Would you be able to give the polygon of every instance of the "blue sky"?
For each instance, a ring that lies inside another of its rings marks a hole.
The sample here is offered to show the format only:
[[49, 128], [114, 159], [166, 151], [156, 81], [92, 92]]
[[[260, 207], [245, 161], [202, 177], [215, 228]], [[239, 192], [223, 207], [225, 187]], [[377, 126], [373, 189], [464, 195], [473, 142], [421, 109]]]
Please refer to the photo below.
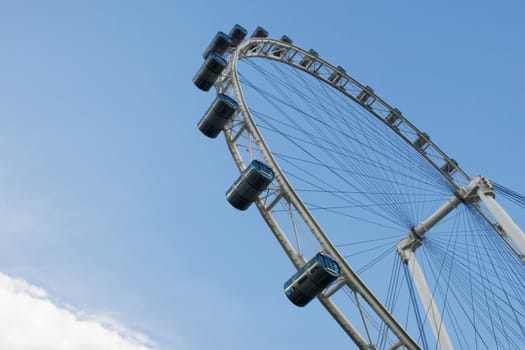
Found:
[[0, 189], [0, 272], [42, 288], [52, 303], [89, 314], [107, 316], [127, 328], [147, 335], [159, 349], [262, 349], [315, 348], [327, 343], [335, 348], [350, 347], [348, 340], [316, 302], [304, 309], [294, 308], [283, 295], [282, 284], [294, 270], [254, 207], [241, 215], [224, 201], [224, 194], [237, 172], [221, 135], [217, 141], [202, 137], [195, 125], [214, 97], [195, 88], [190, 81], [202, 62], [202, 53], [217, 30], [227, 31], [237, 22], [250, 31], [261, 24], [276, 38], [287, 33], [299, 47], [314, 48], [328, 61], [345, 67], [349, 74], [373, 88], [378, 95], [401, 110], [471, 175], [483, 174], [524, 194], [525, 188], [522, 182], [524, 140], [525, 80], [525, 6], [518, 1], [423, 4], [405, 1], [374, 3], [352, 1], [265, 3], [226, 0], [220, 3], [207, 1], [108, 1], [1, 2], [0, 7]]

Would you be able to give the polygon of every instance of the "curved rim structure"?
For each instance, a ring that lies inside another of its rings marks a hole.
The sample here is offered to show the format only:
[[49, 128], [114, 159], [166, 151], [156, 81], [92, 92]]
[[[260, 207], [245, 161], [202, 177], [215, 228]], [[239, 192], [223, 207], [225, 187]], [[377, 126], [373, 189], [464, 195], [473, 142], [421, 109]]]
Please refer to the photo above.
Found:
[[[241, 172], [249, 162], [245, 160], [238, 146], [239, 139], [248, 139], [249, 158], [253, 157], [252, 152], [257, 152], [273, 170], [275, 174], [274, 185], [256, 203], [261, 214], [278, 241], [297, 269], [303, 266], [306, 261], [301, 250], [297, 248], [299, 242], [294, 246], [274, 213], [274, 208], [278, 205], [288, 208], [291, 222], [285, 225], [295, 231], [298, 219], [307, 228], [324, 251], [336, 259], [341, 267], [343, 277], [332, 287], [321, 294], [318, 299], [357, 346], [361, 349], [377, 349], [369, 332], [369, 325], [363, 311], [365, 307], [377, 317], [389, 331], [387, 343], [384, 347], [390, 349], [404, 348], [409, 349], [420, 349], [419, 341], [414, 340], [349, 265], [344, 257], [330, 240], [292, 186], [279, 165], [255, 122], [245, 97], [238, 71], [238, 62], [244, 59], [259, 58], [277, 61], [304, 72], [334, 88], [357, 104], [389, 128], [416, 151], [449, 182], [455, 195], [444, 207], [407, 233], [407, 239], [399, 243], [398, 252], [406, 264], [410, 257], [403, 256], [404, 252], [413, 253], [428, 230], [452, 210], [462, 203], [466, 203], [478, 213], [503, 239], [516, 255], [522, 255], [520, 251], [491, 216], [479, 203], [477, 192], [481, 180], [471, 178], [460, 168], [456, 162], [431, 141], [429, 137], [406, 119], [399, 110], [393, 108], [380, 98], [369, 88], [356, 81], [341, 68], [332, 65], [318, 57], [315, 52], [303, 50], [287, 42], [265, 38], [251, 38], [241, 43], [229, 52], [229, 62], [228, 66], [215, 85], [218, 93], [226, 93], [235, 97], [239, 105], [239, 112], [224, 129], [227, 144], [236, 164]], [[355, 314], [360, 315], [361, 327], [356, 327], [336, 304], [333, 297], [344, 288], [354, 300]], [[440, 343], [440, 348], [449, 348]], [[297, 237], [297, 232], [293, 232], [293, 236]]]

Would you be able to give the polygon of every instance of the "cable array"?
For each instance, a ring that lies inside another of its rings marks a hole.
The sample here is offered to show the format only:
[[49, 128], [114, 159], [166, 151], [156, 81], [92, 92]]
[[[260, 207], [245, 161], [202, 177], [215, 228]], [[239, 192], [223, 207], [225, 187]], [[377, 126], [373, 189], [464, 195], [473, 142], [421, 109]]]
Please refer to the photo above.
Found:
[[[264, 59], [251, 58], [239, 61], [239, 78], [252, 116], [283, 172], [308, 208], [314, 215], [332, 241], [352, 267], [377, 295], [383, 303], [425, 349], [436, 349], [423, 305], [417, 297], [406, 267], [397, 256], [396, 245], [418, 224], [453, 195], [454, 187], [409, 141], [401, 137], [388, 125], [374, 116], [364, 107], [324, 82], [290, 66]], [[508, 349], [525, 348], [525, 298], [521, 295], [525, 287], [525, 269], [487, 222], [472, 208], [462, 205], [428, 233], [417, 255], [434, 295], [455, 346], [460, 349]], [[375, 327], [378, 349], [386, 348], [392, 335], [365, 307], [364, 313]], [[495, 190], [524, 207], [525, 197], [498, 184], [494, 184]]]

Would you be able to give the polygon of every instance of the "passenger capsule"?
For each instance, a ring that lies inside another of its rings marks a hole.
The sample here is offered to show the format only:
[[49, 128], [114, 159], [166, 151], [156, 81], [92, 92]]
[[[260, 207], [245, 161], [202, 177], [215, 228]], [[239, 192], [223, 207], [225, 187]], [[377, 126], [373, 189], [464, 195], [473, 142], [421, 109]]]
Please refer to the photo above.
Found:
[[[299, 63], [302, 66], [306, 68], [310, 68], [309, 67], [313, 62], [313, 61], [310, 57], [305, 55]], [[313, 49], [311, 49], [310, 48], [309, 53], [315, 57], [319, 57], [319, 54]]]
[[[281, 57], [288, 51], [288, 48], [278, 45], [276, 45], [272, 52], [274, 56]], [[280, 41], [290, 44], [294, 43], [293, 42], [292, 39], [285, 35], [283, 35], [280, 39]]]
[[451, 176], [452, 175], [457, 171], [458, 162], [453, 159], [449, 159], [451, 160], [447, 160], [443, 166], [439, 169], [441, 170], [447, 174]]
[[251, 37], [254, 38], [264, 38], [268, 37], [268, 32], [263, 28], [259, 26], [258, 26], [253, 33]]
[[231, 40], [231, 47], [235, 47], [243, 41], [247, 34], [247, 30], [238, 24], [235, 24], [231, 30], [229, 34], [229, 36]]
[[357, 97], [358, 101], [362, 103], [362, 104], [366, 104], [366, 103], [371, 96], [371, 92], [372, 94], [374, 91], [371, 87], [367, 86], [360, 92], [360, 93]]
[[240, 210], [246, 210], [252, 203], [256, 201], [259, 195], [268, 188], [269, 184], [274, 180], [274, 172], [265, 164], [254, 159], [234, 183], [226, 193], [226, 197], [229, 203], [234, 207]]
[[221, 56], [216, 53], [210, 53], [205, 61], [193, 79], [193, 83], [200, 89], [204, 91], [209, 91], [227, 65], [226, 60]]
[[390, 124], [390, 125], [397, 126], [401, 123], [401, 118], [398, 116], [402, 115], [401, 111], [399, 109], [395, 108], [394, 107], [393, 111], [390, 111], [386, 118], [386, 122]]
[[297, 306], [303, 307], [316, 297], [341, 275], [339, 264], [333, 258], [326, 254], [322, 253], [318, 253], [310, 260], [289, 279], [284, 285], [284, 290], [285, 294], [291, 302]]
[[338, 71], [346, 73], [346, 71], [343, 67], [339, 66], [338, 65], [337, 70], [339, 71], [334, 70], [328, 78], [328, 80], [334, 84], [334, 85], [338, 83], [342, 77], [342, 76]]
[[232, 41], [229, 36], [222, 32], [218, 32], [214, 37], [203, 54], [203, 58], [205, 59], [207, 58], [209, 54], [213, 52], [218, 54], [219, 55], [223, 55], [226, 51], [231, 45]]
[[289, 37], [287, 35], [283, 35], [280, 39], [280, 41], [287, 42], [285, 43], [292, 44], [293, 42], [293, 40]]
[[424, 149], [428, 147], [430, 138], [427, 134], [423, 132], [423, 133], [419, 135], [417, 139], [413, 142], [413, 144], [416, 148], [424, 150]]
[[216, 98], [198, 124], [199, 130], [205, 135], [211, 138], [216, 138], [227, 123], [237, 110], [238, 106], [237, 102], [232, 98], [224, 94], [218, 94]]

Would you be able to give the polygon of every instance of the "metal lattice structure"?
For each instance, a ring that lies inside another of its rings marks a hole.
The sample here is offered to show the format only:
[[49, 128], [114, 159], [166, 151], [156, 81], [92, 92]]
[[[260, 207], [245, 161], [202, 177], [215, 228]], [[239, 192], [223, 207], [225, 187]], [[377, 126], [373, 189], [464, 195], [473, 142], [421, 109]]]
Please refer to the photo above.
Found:
[[[341, 278], [319, 295], [318, 299], [359, 349], [405, 349], [500, 348], [525, 347], [525, 332], [521, 324], [525, 319], [524, 301], [520, 294], [524, 282], [518, 280], [525, 276], [522, 264], [525, 248], [525, 235], [496, 202], [490, 182], [482, 177], [470, 178], [456, 162], [431, 141], [428, 135], [415, 127], [400, 111], [386, 103], [370, 88], [358, 82], [343, 69], [321, 59], [315, 51], [295, 47], [287, 36], [278, 40], [257, 36], [232, 44], [222, 52], [228, 63], [214, 83], [217, 93], [230, 96], [238, 102], [238, 109], [223, 127], [226, 143], [241, 173], [252, 159], [262, 159], [275, 173], [275, 180], [256, 202], [257, 208], [294, 266], [299, 270], [305, 263], [307, 257], [317, 251], [323, 251], [335, 259], [341, 268]], [[390, 278], [387, 295], [378, 296], [375, 287], [369, 287], [365, 272], [383, 262], [387, 256], [395, 262], [384, 264], [405, 271], [405, 285], [401, 288], [402, 277]], [[362, 242], [341, 234], [342, 240], [333, 241], [333, 232], [345, 231], [327, 216], [334, 215], [350, 219], [348, 227], [371, 223], [370, 232], [378, 232], [379, 237]], [[373, 251], [372, 242], [388, 242], [387, 251], [366, 263], [362, 269], [355, 269], [361, 263], [343, 252], [347, 247], [368, 245], [361, 257]], [[461, 311], [463, 301], [476, 296], [499, 303], [497, 308], [479, 316], [481, 306], [474, 300]], [[505, 256], [482, 257], [482, 244], [492, 245]], [[455, 282], [460, 288], [449, 287], [458, 271], [470, 277], [470, 283]], [[408, 203], [412, 206], [396, 219], [395, 234], [387, 235], [377, 225], [393, 231], [391, 223]], [[434, 225], [443, 231], [444, 242], [432, 241]], [[419, 265], [416, 255], [422, 246], [429, 257]], [[478, 291], [478, 284], [485, 284], [494, 290], [487, 294]], [[401, 308], [393, 302], [410, 296]], [[461, 323], [471, 323], [472, 330], [462, 330]], [[501, 261], [510, 261], [503, 267], [495, 266]], [[452, 323], [452, 332], [447, 332], [448, 321]], [[435, 252], [440, 263], [430, 258]], [[481, 336], [488, 328], [490, 336]], [[330, 204], [318, 205], [317, 200]], [[427, 336], [431, 329], [434, 337]]]

